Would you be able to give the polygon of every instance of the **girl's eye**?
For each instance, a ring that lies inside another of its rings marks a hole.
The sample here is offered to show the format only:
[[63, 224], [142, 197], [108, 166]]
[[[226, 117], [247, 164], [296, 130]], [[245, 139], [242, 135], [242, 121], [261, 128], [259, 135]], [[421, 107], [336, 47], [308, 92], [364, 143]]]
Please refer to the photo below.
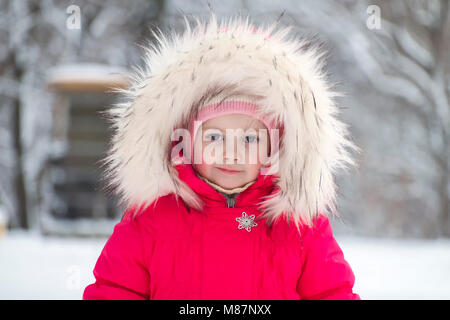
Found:
[[256, 136], [245, 136], [244, 138], [244, 142], [247, 143], [253, 143], [258, 141], [260, 139]]
[[205, 141], [217, 141], [222, 140], [222, 135], [217, 133], [213, 134], [210, 134], [206, 135], [205, 139], [207, 140]]

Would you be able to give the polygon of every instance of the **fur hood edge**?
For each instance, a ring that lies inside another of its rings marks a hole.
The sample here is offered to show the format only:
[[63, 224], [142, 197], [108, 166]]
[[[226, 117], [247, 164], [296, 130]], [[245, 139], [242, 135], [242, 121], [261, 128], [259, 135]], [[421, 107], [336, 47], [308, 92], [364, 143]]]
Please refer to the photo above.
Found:
[[334, 99], [343, 95], [333, 90], [324, 73], [324, 53], [316, 46], [311, 46], [307, 39], [289, 38], [291, 26], [276, 30], [277, 22], [267, 27], [254, 27], [247, 18], [237, 17], [219, 23], [213, 13], [207, 23], [197, 19], [194, 28], [185, 16], [185, 30], [180, 34], [172, 32], [168, 35], [154, 33], [157, 43], [144, 46], [144, 66], [134, 70], [131, 87], [119, 91], [127, 101], [115, 104], [105, 113], [114, 131], [106, 157], [102, 161], [107, 188], [120, 196], [120, 203], [129, 207], [134, 205], [147, 206], [159, 197], [171, 193], [180, 197], [191, 207], [201, 210], [202, 202], [191, 189], [179, 178], [170, 160], [171, 138], [172, 131], [193, 117], [205, 98], [226, 90], [233, 94], [245, 93], [258, 97], [262, 113], [270, 114], [272, 118], [284, 127], [284, 132], [279, 150], [278, 192], [265, 199], [260, 205], [269, 224], [283, 216], [293, 220], [297, 227], [304, 223], [311, 225], [313, 218], [320, 214], [337, 214], [335, 175], [338, 169], [346, 169], [356, 164], [349, 151], [361, 151], [348, 137], [348, 127], [337, 118], [340, 110]]

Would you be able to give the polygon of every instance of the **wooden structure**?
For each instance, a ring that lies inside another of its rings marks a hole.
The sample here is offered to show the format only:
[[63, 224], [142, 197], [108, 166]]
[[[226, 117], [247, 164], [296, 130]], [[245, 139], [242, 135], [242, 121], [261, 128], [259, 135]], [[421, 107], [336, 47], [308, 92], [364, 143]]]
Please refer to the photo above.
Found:
[[[118, 208], [115, 199], [110, 199], [102, 188], [100, 160], [104, 157], [109, 139], [108, 123], [101, 116], [100, 112], [116, 101], [116, 95], [110, 92], [112, 88], [124, 88], [127, 84], [127, 79], [123, 70], [106, 66], [87, 64], [59, 66], [49, 73], [48, 84], [49, 90], [53, 91], [55, 95], [53, 118], [53, 130], [52, 153], [49, 168], [50, 179], [53, 190], [53, 200], [49, 202], [51, 207], [50, 214], [53, 218], [75, 221], [81, 219], [91, 219], [97, 221], [115, 218], [123, 208]], [[52, 234], [56, 232], [52, 227]], [[73, 233], [80, 233], [79, 229]]]

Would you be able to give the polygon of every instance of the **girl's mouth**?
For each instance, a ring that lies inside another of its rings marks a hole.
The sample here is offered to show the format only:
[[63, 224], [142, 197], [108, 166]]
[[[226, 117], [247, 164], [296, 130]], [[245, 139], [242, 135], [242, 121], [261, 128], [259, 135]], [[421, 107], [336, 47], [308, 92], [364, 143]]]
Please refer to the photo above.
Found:
[[241, 172], [242, 171], [236, 170], [234, 170], [225, 168], [217, 167], [217, 169], [224, 173], [231, 174], [236, 174]]

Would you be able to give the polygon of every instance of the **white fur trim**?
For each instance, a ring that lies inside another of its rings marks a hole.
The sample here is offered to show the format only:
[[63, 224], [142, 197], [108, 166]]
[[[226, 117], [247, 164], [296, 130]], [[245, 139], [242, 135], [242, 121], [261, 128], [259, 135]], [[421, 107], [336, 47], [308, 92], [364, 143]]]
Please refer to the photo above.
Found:
[[213, 13], [208, 23], [196, 19], [196, 25], [193, 29], [187, 19], [184, 33], [167, 35], [155, 34], [158, 42], [145, 48], [145, 63], [143, 68], [137, 68], [130, 88], [122, 91], [128, 101], [117, 104], [108, 111], [114, 132], [109, 153], [105, 159], [107, 188], [115, 188], [115, 192], [120, 195], [121, 203], [148, 205], [160, 196], [172, 193], [179, 195], [187, 204], [201, 210], [202, 203], [195, 193], [180, 179], [169, 160], [170, 140], [172, 130], [180, 125], [181, 121], [192, 116], [192, 106], [205, 104], [200, 101], [206, 92], [223, 89], [240, 94], [259, 96], [258, 103], [262, 113], [269, 113], [271, 117], [284, 125], [285, 130], [279, 155], [279, 192], [260, 203], [269, 224], [282, 216], [292, 218], [297, 226], [302, 223], [310, 224], [316, 214], [336, 213], [336, 187], [334, 179], [335, 170], [356, 164], [346, 149], [360, 150], [347, 137], [347, 126], [337, 119], [339, 109], [333, 99], [342, 95], [332, 90], [322, 71], [324, 53], [316, 46], [311, 46], [306, 39], [288, 39], [290, 26], [275, 30], [277, 22], [266, 28], [258, 27], [257, 33], [249, 20], [237, 17], [218, 23]]

